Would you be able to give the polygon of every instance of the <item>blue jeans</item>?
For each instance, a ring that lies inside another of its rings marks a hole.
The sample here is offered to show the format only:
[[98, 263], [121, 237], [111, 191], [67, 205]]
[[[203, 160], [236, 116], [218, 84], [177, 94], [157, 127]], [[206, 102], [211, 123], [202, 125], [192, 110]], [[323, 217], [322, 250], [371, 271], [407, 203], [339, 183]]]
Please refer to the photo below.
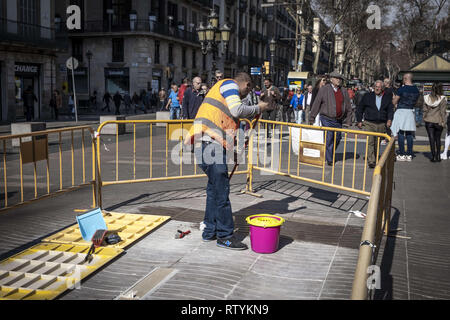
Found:
[[[336, 133], [336, 145], [335, 149], [337, 150], [341, 140], [341, 132], [338, 132], [328, 131], [326, 135], [326, 161], [329, 162], [333, 162], [334, 137]], [[342, 128], [342, 120], [336, 120], [325, 117], [321, 115], [320, 116], [320, 120], [322, 124], [322, 126], [326, 127], [337, 128]]]
[[422, 108], [415, 108], [415, 120], [417, 124], [421, 125], [423, 121], [423, 112]]
[[180, 114], [181, 108], [177, 107], [171, 107], [170, 110], [170, 120], [173, 120], [180, 119]]
[[226, 161], [226, 151], [223, 147], [216, 143], [203, 142], [201, 148], [195, 148], [195, 153], [199, 166], [205, 173], [208, 177], [208, 182], [206, 190], [207, 197], [204, 221], [205, 227], [202, 235], [203, 239], [210, 239], [216, 236], [221, 239], [228, 239], [233, 235], [234, 227], [231, 205], [229, 198], [230, 187], [229, 183], [228, 168]]
[[[398, 133], [398, 137], [399, 153], [401, 155], [409, 155], [413, 156], [413, 132], [411, 131], [402, 131], [401, 129]], [[406, 154], [405, 149], [405, 144], [404, 146], [405, 138], [406, 134], [406, 138], [408, 151]]]

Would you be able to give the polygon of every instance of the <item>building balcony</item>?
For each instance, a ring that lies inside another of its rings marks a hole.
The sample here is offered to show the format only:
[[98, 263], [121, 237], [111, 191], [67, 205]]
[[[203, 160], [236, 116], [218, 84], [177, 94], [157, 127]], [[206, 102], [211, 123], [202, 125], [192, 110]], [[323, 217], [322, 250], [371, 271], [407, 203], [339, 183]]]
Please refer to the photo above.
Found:
[[34, 47], [37, 49], [47, 49], [51, 51], [63, 51], [68, 49], [68, 44], [67, 37], [63, 38], [57, 39], [55, 29], [45, 27], [38, 25], [34, 25], [6, 19], [0, 19], [0, 43], [8, 44], [8, 46], [13, 46], [16, 44], [20, 46], [30, 48]]
[[247, 9], [248, 5], [247, 1], [245, 1], [241, 0], [239, 3], [239, 9], [241, 12], [245, 12]]
[[248, 58], [248, 64], [252, 66], [262, 66], [264, 62], [264, 59], [256, 57], [252, 57], [252, 56]]
[[258, 8], [256, 13], [256, 17], [257, 19], [261, 19], [263, 17], [263, 13], [262, 9], [260, 9]]
[[227, 52], [225, 55], [225, 63], [230, 64], [235, 63], [236, 61], [236, 54], [233, 52]]
[[242, 26], [239, 30], [239, 38], [242, 39], [242, 38], [246, 38], [247, 34], [247, 30], [246, 28], [242, 28]]
[[[134, 21], [126, 20], [119, 23], [111, 24], [106, 20], [98, 20], [96, 21], [86, 21], [82, 30], [68, 31], [70, 30], [62, 30], [61, 33], [67, 33], [70, 35], [81, 34], [83, 35], [97, 33], [153, 33], [168, 37], [170, 37], [189, 42], [198, 43], [198, 36], [196, 32], [187, 31], [183, 26], [170, 26], [167, 24], [160, 23], [147, 20], [138, 20]], [[64, 22], [61, 26], [65, 26]]]

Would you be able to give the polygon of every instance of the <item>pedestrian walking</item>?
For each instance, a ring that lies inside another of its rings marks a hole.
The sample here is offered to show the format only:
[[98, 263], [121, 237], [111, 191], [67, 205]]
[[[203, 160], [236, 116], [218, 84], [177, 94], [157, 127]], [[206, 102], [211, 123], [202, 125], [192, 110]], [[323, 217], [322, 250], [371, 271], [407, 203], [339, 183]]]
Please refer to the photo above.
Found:
[[125, 108], [125, 113], [128, 114], [129, 114], [131, 108], [132, 100], [129, 93], [127, 91], [124, 95], [123, 100]]
[[146, 109], [147, 111], [152, 112], [152, 89], [150, 88], [146, 93], [145, 97], [145, 101]]
[[91, 107], [93, 111], [97, 112], [98, 111], [97, 109], [97, 105], [98, 101], [97, 103], [98, 98], [97, 95], [97, 91], [94, 91], [93, 94], [90, 99], [90, 107]]
[[140, 93], [140, 97], [141, 109], [145, 114], [147, 113], [147, 109], [148, 103], [146, 96], [146, 92], [143, 88]]
[[447, 134], [446, 134], [444, 150], [442, 154], [440, 156], [442, 160], [447, 160], [448, 158], [448, 152], [450, 145], [450, 115], [448, 115], [447, 118]]
[[[403, 76], [403, 86], [398, 89], [393, 99], [393, 104], [397, 106], [394, 116], [391, 128], [394, 137], [398, 137], [399, 153], [397, 156], [397, 161], [412, 161], [413, 155], [413, 135], [416, 130], [416, 126], [414, 108], [419, 97], [419, 91], [416, 86], [412, 84], [413, 76], [410, 72]], [[407, 143], [407, 152], [405, 152], [405, 139]]]
[[170, 107], [170, 120], [173, 120], [180, 119], [180, 115], [181, 107], [179, 102], [178, 93], [178, 87], [176, 84], [172, 84], [172, 89], [169, 95], [168, 100], [166, 107], [166, 110], [169, 110], [169, 105]]
[[415, 110], [415, 116], [416, 126], [419, 127], [423, 126], [424, 125], [423, 121], [423, 109], [424, 101], [423, 88], [420, 88], [419, 91], [419, 97], [415, 105], [414, 112]]
[[189, 86], [189, 80], [188, 78], [184, 78], [182, 83], [180, 87], [179, 86], [178, 94], [179, 102], [182, 107], [183, 104], [183, 99], [186, 91]]
[[425, 96], [423, 102], [423, 117], [429, 140], [431, 152], [431, 162], [441, 162], [441, 135], [446, 123], [446, 118], [447, 100], [445, 95], [443, 95], [443, 87], [441, 83], [434, 83], [431, 90], [431, 94]]
[[117, 91], [113, 98], [115, 105], [116, 110], [115, 113], [116, 115], [120, 115], [120, 110], [121, 102], [124, 100], [120, 94], [119, 91]]
[[[330, 77], [331, 83], [320, 88], [311, 110], [309, 121], [311, 125], [315, 122], [316, 115], [320, 113], [320, 122], [324, 127], [340, 128], [351, 125], [352, 111], [350, 100], [347, 91], [342, 86], [343, 76], [337, 72], [331, 72]], [[333, 158], [334, 140], [336, 135], [336, 144], [335, 148], [337, 151], [341, 138], [341, 132], [335, 132], [329, 131], [326, 136], [326, 160], [328, 165], [333, 165]]]
[[[375, 83], [374, 92], [372, 93], [365, 94], [360, 103], [356, 109], [356, 119], [358, 128], [365, 131], [381, 133], [386, 133], [386, 127], [391, 127], [394, 111], [392, 101], [392, 94], [384, 91], [384, 82], [380, 80]], [[374, 136], [369, 136], [367, 158], [369, 168], [375, 168], [377, 160], [376, 156], [379, 146], [377, 142], [378, 138]]]
[[[273, 100], [276, 105], [277, 106], [273, 109], [269, 109], [263, 113], [262, 118], [265, 120], [275, 121], [278, 109], [278, 105], [281, 99], [281, 95], [279, 89], [273, 85], [272, 79], [268, 78], [266, 78], [264, 82], [265, 87], [260, 96], [262, 101], [264, 101]], [[269, 126], [267, 126], [267, 135], [270, 139], [271, 135], [271, 130], [269, 130]]]
[[286, 86], [283, 91], [282, 100], [281, 98], [282, 108], [283, 108], [282, 111], [283, 122], [287, 122], [290, 123], [291, 121], [291, 117], [293, 113], [293, 109], [290, 104], [291, 99], [289, 97], [289, 90]]
[[68, 105], [71, 119], [75, 119], [75, 109], [74, 98], [73, 94], [70, 94], [68, 98]]
[[200, 167], [208, 177], [206, 192], [207, 196], [204, 220], [205, 227], [202, 234], [203, 241], [216, 241], [217, 246], [234, 250], [244, 250], [249, 248], [234, 236], [234, 224], [231, 205], [229, 197], [230, 189], [227, 161], [227, 152], [234, 152], [234, 144], [239, 126], [238, 119], [246, 118], [250, 119], [275, 105], [261, 101], [255, 106], [247, 106], [241, 102], [250, 92], [252, 85], [251, 77], [246, 73], [238, 73], [234, 79], [224, 79], [217, 82], [208, 93], [198, 112], [194, 123], [186, 137], [185, 144], [189, 146], [195, 145], [195, 156]]
[[303, 102], [303, 122], [308, 122], [310, 112], [313, 99], [313, 88], [311, 84], [308, 84], [307, 87], [306, 91], [304, 95], [305, 96]]
[[134, 113], [137, 114], [137, 109], [139, 108], [140, 100], [139, 96], [135, 91], [132, 98], [132, 102], [134, 109]]
[[295, 123], [300, 124], [302, 123], [303, 110], [303, 106], [304, 96], [301, 92], [301, 89], [297, 87], [296, 92], [290, 102], [290, 106], [293, 110], [295, 117]]
[[103, 101], [105, 105], [102, 109], [101, 111], [103, 111], [107, 109], [109, 113], [110, 111], [111, 113], [110, 107], [109, 105], [112, 99], [112, 98], [109, 92], [107, 91], [106, 91], [103, 97]]
[[167, 95], [165, 89], [163, 88], [159, 91], [158, 95], [159, 97], [159, 111], [164, 111], [164, 107], [165, 109]]
[[201, 84], [202, 86], [202, 81], [200, 77], [195, 77], [192, 81], [192, 86], [187, 88], [184, 94], [182, 108], [183, 119], [195, 119], [198, 111], [205, 97], [206, 93], [202, 91]]
[[36, 96], [33, 92], [31, 86], [28, 86], [24, 93], [22, 97], [26, 115], [26, 121], [31, 122], [34, 118], [34, 102], [38, 102], [38, 100]]
[[54, 90], [50, 104], [51, 108], [53, 110], [54, 116], [54, 118], [57, 122], [59, 114], [59, 110], [62, 106], [62, 98], [58, 90]]

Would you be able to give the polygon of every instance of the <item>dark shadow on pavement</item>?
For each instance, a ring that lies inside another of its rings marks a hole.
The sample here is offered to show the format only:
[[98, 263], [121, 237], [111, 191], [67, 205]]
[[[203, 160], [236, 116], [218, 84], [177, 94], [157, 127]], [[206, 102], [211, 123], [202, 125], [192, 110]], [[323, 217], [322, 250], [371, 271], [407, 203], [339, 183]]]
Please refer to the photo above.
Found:
[[[382, 258], [380, 266], [381, 276], [381, 289], [375, 289], [374, 300], [393, 300], [393, 278], [391, 272], [394, 256], [396, 241], [396, 237], [392, 237], [386, 237], [384, 249]], [[400, 212], [397, 208], [391, 207], [395, 211], [391, 218], [390, 227], [391, 230], [397, 230], [399, 225]]]

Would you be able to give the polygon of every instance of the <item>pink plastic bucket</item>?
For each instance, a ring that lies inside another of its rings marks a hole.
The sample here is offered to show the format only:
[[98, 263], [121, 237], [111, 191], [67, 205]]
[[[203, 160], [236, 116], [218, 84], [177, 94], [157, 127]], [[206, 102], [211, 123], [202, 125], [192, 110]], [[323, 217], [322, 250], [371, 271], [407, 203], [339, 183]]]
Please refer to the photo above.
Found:
[[250, 225], [250, 233], [251, 247], [254, 252], [259, 253], [273, 253], [278, 250], [281, 224], [282, 225], [285, 219], [273, 215], [261, 214], [247, 217], [247, 221]]

